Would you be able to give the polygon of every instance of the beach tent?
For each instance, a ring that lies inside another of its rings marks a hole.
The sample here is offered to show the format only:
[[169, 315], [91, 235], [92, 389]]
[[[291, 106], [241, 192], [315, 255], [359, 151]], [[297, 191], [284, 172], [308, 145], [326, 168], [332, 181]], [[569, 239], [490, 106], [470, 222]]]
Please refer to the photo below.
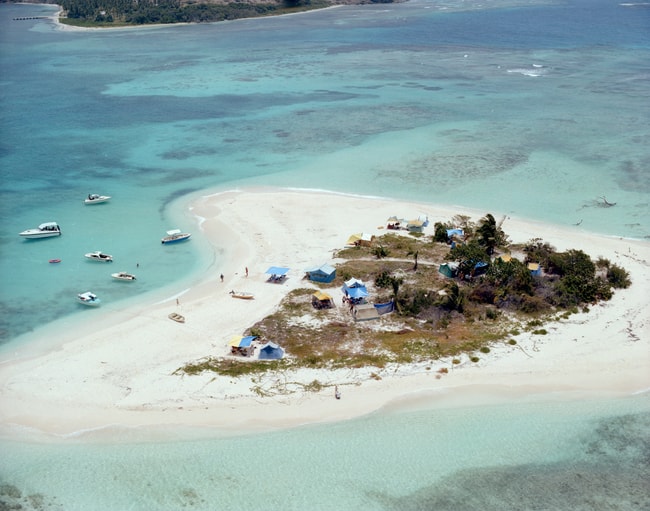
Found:
[[354, 278], [352, 278], [345, 282], [343, 286], [342, 285], [342, 290], [347, 297], [357, 300], [361, 299], [368, 296], [368, 293], [366, 287], [362, 281]]
[[267, 282], [279, 282], [283, 281], [286, 277], [286, 275], [289, 270], [290, 269], [286, 267], [281, 267], [273, 266], [269, 267], [265, 273], [270, 276]]
[[527, 267], [531, 274], [531, 275], [536, 276], [540, 276], [542, 272], [542, 271], [541, 267], [539, 263], [528, 263]]
[[387, 228], [389, 229], [398, 230], [401, 228], [401, 224], [405, 221], [396, 217], [398, 216], [392, 216], [387, 219]]
[[348, 238], [346, 245], [363, 246], [371, 246], [375, 236], [368, 233], [355, 233]]
[[422, 233], [424, 229], [424, 221], [417, 219], [419, 220], [410, 220], [407, 224], [407, 230], [410, 232]]
[[328, 294], [320, 291], [316, 291], [312, 296], [312, 305], [318, 309], [329, 308], [333, 307], [333, 301], [332, 297]]
[[360, 287], [351, 288], [347, 289], [347, 295], [348, 297], [356, 300], [359, 299], [367, 297], [369, 294], [364, 286]]
[[344, 286], [343, 287], [348, 289], [358, 287], [365, 287], [365, 286], [364, 282], [355, 278], [350, 278], [350, 279], [344, 282]]
[[488, 263], [482, 262], [477, 262], [474, 267], [472, 274], [472, 276], [478, 276], [482, 275], [486, 273], [488, 269]]
[[284, 350], [278, 345], [274, 343], [270, 342], [261, 347], [259, 355], [259, 359], [276, 360], [283, 358], [284, 354]]
[[464, 233], [463, 229], [457, 228], [453, 228], [455, 229], [447, 229], [447, 237], [450, 239], [455, 236], [458, 237], [463, 237]]
[[449, 263], [444, 263], [439, 266], [439, 272], [445, 276], [451, 278], [456, 277], [458, 272], [458, 263], [454, 262], [447, 262]]
[[353, 315], [356, 321], [360, 321], [378, 319], [380, 314], [373, 304], [362, 304], [360, 305], [356, 305], [353, 311]]
[[498, 257], [500, 258], [502, 262], [507, 263], [512, 261], [512, 257], [511, 254], [503, 254]]
[[332, 266], [328, 264], [323, 264], [323, 265], [305, 270], [307, 277], [311, 280], [316, 282], [320, 282], [327, 283], [331, 282], [335, 279], [336, 275], [336, 269]]
[[252, 342], [257, 336], [234, 336], [227, 345], [237, 348], [245, 348], [250, 346]]

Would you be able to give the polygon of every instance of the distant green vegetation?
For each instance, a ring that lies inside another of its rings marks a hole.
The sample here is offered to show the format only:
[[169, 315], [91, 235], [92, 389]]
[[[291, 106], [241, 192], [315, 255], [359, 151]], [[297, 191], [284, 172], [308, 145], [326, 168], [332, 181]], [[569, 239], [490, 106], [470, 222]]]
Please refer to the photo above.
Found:
[[[62, 0], [55, 2], [62, 6], [64, 14], [60, 21], [70, 25], [103, 27], [133, 25], [212, 22], [290, 13], [328, 7], [341, 2], [329, 0], [272, 0], [223, 2], [219, 1], [144, 0]], [[361, 0], [353, 3], [391, 3], [392, 0]]]

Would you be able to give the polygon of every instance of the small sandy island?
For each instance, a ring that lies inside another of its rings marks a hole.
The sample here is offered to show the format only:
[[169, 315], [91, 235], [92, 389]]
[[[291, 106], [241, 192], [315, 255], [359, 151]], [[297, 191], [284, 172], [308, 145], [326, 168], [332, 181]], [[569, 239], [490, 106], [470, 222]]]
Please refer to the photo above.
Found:
[[[145, 438], [166, 437], [186, 427], [217, 434], [285, 428], [308, 423], [344, 420], [391, 406], [447, 406], [480, 404], [496, 400], [556, 395], [572, 398], [627, 395], [650, 389], [650, 295], [646, 292], [650, 278], [650, 243], [604, 236], [509, 218], [502, 227], [515, 243], [540, 237], [560, 250], [579, 248], [595, 258], [601, 256], [627, 269], [634, 283], [628, 290], [617, 290], [613, 299], [547, 327], [549, 335], [520, 334], [515, 345], [499, 344], [476, 364], [464, 358], [459, 366], [446, 359], [407, 366], [334, 371], [306, 370], [235, 379], [208, 373], [192, 376], [173, 374], [180, 366], [207, 356], [229, 356], [229, 340], [274, 311], [289, 290], [310, 285], [302, 279], [305, 269], [322, 263], [337, 264], [333, 255], [355, 231], [381, 235], [387, 219], [394, 214], [406, 218], [426, 214], [431, 223], [445, 222], [461, 212], [477, 220], [488, 212], [302, 190], [250, 189], [223, 192], [201, 197], [186, 207], [198, 219], [194, 236], [205, 236], [214, 248], [216, 260], [228, 262], [212, 269], [198, 281], [179, 285], [179, 302], [174, 298], [108, 312], [93, 324], [78, 326], [42, 332], [48, 343], [34, 343], [4, 354], [0, 364], [0, 435], [49, 439], [108, 437], [115, 441], [127, 432], [147, 433]], [[308, 383], [317, 380], [328, 387], [319, 393], [296, 392], [260, 398], [259, 389], [275, 387], [279, 380]], [[272, 265], [290, 267], [289, 277], [280, 284], [268, 284], [266, 270]], [[255, 300], [236, 300], [228, 293], [233, 289], [254, 293]], [[169, 313], [182, 313], [185, 324], [169, 320]], [[334, 385], [341, 391], [341, 399], [334, 399]], [[337, 307], [341, 305], [341, 293], [334, 296]], [[450, 369], [446, 375], [437, 372], [443, 367]]]

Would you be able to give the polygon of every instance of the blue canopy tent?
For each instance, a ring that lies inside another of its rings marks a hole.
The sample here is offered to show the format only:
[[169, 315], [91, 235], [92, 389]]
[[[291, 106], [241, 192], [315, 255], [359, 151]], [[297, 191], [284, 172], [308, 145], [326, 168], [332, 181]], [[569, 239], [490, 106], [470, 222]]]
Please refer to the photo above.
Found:
[[336, 270], [333, 266], [326, 264], [321, 265], [321, 266], [305, 270], [306, 273], [309, 279], [313, 281], [327, 283], [331, 282], [335, 279], [336, 275]]
[[348, 288], [347, 290], [347, 294], [350, 298], [357, 299], [363, 298], [368, 296], [368, 293], [364, 285], [363, 287]]
[[260, 348], [259, 359], [276, 360], [283, 358], [284, 354], [284, 350], [278, 345], [274, 343], [270, 342]]
[[268, 282], [282, 282], [286, 277], [286, 275], [290, 268], [273, 266], [267, 269], [266, 274], [270, 275]]

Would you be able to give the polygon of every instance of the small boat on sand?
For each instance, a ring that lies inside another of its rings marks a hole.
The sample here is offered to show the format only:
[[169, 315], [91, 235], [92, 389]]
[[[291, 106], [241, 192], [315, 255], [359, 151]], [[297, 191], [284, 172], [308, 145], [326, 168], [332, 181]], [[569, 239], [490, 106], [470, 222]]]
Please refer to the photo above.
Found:
[[167, 316], [171, 319], [177, 322], [181, 323], [185, 323], [185, 317], [177, 313], [171, 313]]
[[136, 280], [136, 276], [132, 274], [130, 274], [126, 272], [118, 272], [116, 273], [112, 273], [111, 276], [115, 279], [123, 281], [134, 281]]
[[102, 262], [112, 262], [113, 260], [112, 256], [104, 253], [100, 251], [95, 251], [93, 252], [87, 253], [86, 252], [85, 257], [91, 260]]
[[111, 198], [110, 196], [106, 196], [97, 194], [89, 194], [87, 198], [84, 200], [84, 204], [88, 205], [104, 203], [110, 200]]
[[94, 293], [90, 292], [85, 292], [77, 295], [77, 298], [79, 302], [87, 306], [95, 307], [100, 305], [101, 301]]
[[233, 298], [246, 299], [250, 300], [254, 298], [254, 294], [250, 293], [251, 292], [239, 291], [232, 291], [231, 289], [230, 293]]

